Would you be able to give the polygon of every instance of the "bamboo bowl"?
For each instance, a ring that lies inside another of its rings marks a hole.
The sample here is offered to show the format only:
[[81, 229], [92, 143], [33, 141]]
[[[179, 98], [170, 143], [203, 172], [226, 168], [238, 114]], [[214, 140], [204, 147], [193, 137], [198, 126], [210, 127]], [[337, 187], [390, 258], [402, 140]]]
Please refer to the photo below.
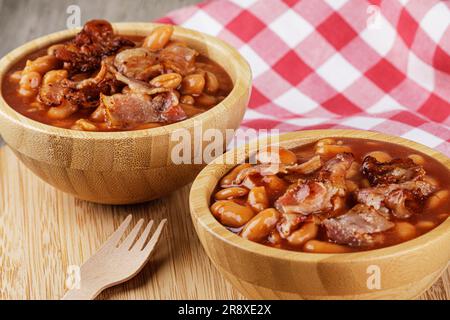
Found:
[[[204, 166], [203, 164], [187, 164], [175, 165], [171, 160], [171, 150], [179, 142], [171, 140], [171, 134], [180, 129], [186, 129], [191, 135], [191, 160], [199, 149], [194, 150], [194, 130], [218, 129], [224, 134], [225, 130], [238, 128], [245, 112], [249, 97], [252, 75], [248, 64], [235, 49], [218, 39], [196, 31], [175, 27], [173, 38], [183, 40], [201, 53], [209, 57], [223, 67], [231, 77], [234, 87], [228, 97], [211, 109], [197, 116], [175, 124], [145, 130], [121, 132], [82, 132], [54, 127], [37, 122], [19, 114], [8, 105], [0, 95], [0, 133], [5, 141], [23, 163], [42, 179], [55, 187], [80, 199], [107, 204], [127, 204], [143, 202], [160, 197], [191, 182]], [[5, 74], [13, 64], [26, 55], [51, 44], [72, 38], [81, 29], [58, 32], [32, 41], [13, 51], [0, 60], [0, 86]], [[146, 23], [121, 23], [113, 25], [116, 33], [133, 36], [147, 36], [158, 24]]]
[[[447, 267], [450, 257], [450, 218], [429, 232], [415, 239], [390, 247], [364, 252], [337, 254], [316, 254], [291, 251], [268, 247], [242, 238], [226, 229], [214, 218], [209, 209], [211, 195], [220, 178], [235, 165], [222, 165], [225, 154], [206, 167], [195, 180], [190, 193], [190, 204], [192, 220], [199, 238], [208, 256], [217, 269], [245, 296], [252, 299], [413, 299], [428, 289]], [[289, 133], [280, 136], [280, 145], [289, 148], [312, 142], [318, 139], [328, 137], [351, 137], [387, 141], [415, 149], [433, 157], [450, 169], [450, 159], [427, 147], [404, 139], [373, 132], [350, 130], [318, 130]], [[374, 271], [380, 273], [381, 289], [369, 289], [368, 282]], [[228, 152], [237, 155], [248, 156], [248, 148], [245, 147]]]

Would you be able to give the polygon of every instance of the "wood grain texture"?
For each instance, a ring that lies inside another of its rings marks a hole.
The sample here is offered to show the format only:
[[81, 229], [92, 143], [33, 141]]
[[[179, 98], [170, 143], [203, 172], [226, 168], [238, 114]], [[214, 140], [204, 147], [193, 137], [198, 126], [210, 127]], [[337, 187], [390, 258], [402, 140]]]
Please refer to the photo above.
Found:
[[[124, 204], [139, 203], [155, 199], [167, 194], [191, 182], [204, 165], [195, 160], [199, 151], [202, 155], [208, 144], [203, 142], [198, 148], [199, 139], [196, 132], [212, 129], [225, 137], [223, 147], [233, 138], [224, 132], [228, 129], [237, 129], [242, 121], [249, 99], [252, 77], [249, 65], [236, 49], [216, 38], [199, 32], [175, 26], [172, 38], [184, 41], [200, 53], [212, 59], [224, 68], [233, 82], [233, 89], [227, 97], [209, 110], [183, 121], [160, 127], [142, 130], [118, 132], [89, 132], [64, 129], [37, 122], [20, 114], [11, 108], [0, 94], [0, 131], [5, 141], [31, 170], [45, 181], [65, 192], [72, 194], [81, 199], [99, 203], [112, 204]], [[35, 39], [9, 53], [0, 60], [0, 86], [11, 66], [27, 54], [74, 36], [80, 30], [66, 30]], [[117, 34], [136, 36], [148, 36], [157, 25], [150, 23], [118, 23], [113, 26]], [[176, 164], [171, 151], [180, 143], [179, 138], [173, 139], [172, 134], [181, 131], [183, 140], [188, 143], [189, 163]]]
[[133, 214], [133, 224], [141, 218], [158, 221], [168, 217], [168, 223], [158, 247], [149, 263], [137, 277], [126, 283], [107, 290], [101, 294], [100, 299], [238, 299], [242, 297], [214, 268], [205, 254], [198, 240], [189, 217], [188, 199], [189, 187], [184, 188], [162, 199], [145, 204], [130, 206], [109, 206], [93, 204], [76, 199], [55, 189], [42, 181], [17, 160], [9, 147], [0, 148], [0, 299], [59, 299], [63, 296], [67, 266], [72, 265], [79, 265], [94, 253], [99, 247], [120, 224], [129, 213]]
[[[133, 214], [135, 223], [139, 218], [159, 220], [166, 217], [170, 220], [155, 254], [141, 273], [129, 282], [107, 290], [100, 295], [99, 299], [238, 299], [244, 298], [212, 265], [200, 244], [189, 216], [188, 200], [189, 186], [181, 189], [162, 199], [145, 204], [129, 206], [109, 206], [93, 204], [76, 199], [55, 189], [42, 181], [17, 160], [9, 147], [0, 148], [0, 299], [60, 299], [65, 292], [64, 285], [67, 266], [72, 265], [79, 265], [94, 253], [129, 213]], [[450, 268], [420, 299], [450, 299]]]
[[[450, 218], [431, 231], [412, 240], [393, 246], [380, 249], [351, 253], [327, 254], [315, 254], [284, 250], [268, 247], [245, 239], [229, 231], [214, 218], [209, 209], [210, 199], [220, 178], [235, 165], [223, 159], [245, 159], [257, 149], [249, 150], [247, 146], [229, 152], [213, 161], [198, 176], [193, 184], [190, 195], [191, 215], [201, 242], [214, 265], [247, 297], [255, 299], [265, 298], [298, 299], [409, 299], [416, 298], [428, 289], [447, 269], [450, 258]], [[355, 130], [318, 130], [293, 132], [279, 136], [279, 142], [282, 147], [290, 148], [330, 137], [346, 137], [370, 139], [383, 142], [387, 141], [420, 151], [436, 159], [450, 170], [450, 159], [434, 150], [411, 141], [374, 132]], [[367, 285], [370, 275], [369, 271], [374, 266], [380, 271], [381, 289], [373, 289]], [[448, 300], [448, 292], [443, 294]]]
[[146, 266], [160, 239], [168, 219], [163, 219], [156, 228], [155, 221], [151, 220], [146, 222], [142, 219], [138, 221], [135, 225], [130, 224], [133, 215], [129, 214], [126, 218], [116, 230], [88, 260], [83, 263], [79, 269], [79, 275], [80, 283], [66, 292], [62, 299], [65, 300], [94, 300], [102, 292], [109, 288], [128, 281], [136, 276]]
[[[164, 198], [144, 205], [128, 206], [101, 206], [81, 201], [60, 192], [43, 182], [17, 161], [9, 148], [0, 148], [0, 299], [57, 299], [62, 296], [67, 265], [80, 263], [92, 254], [129, 212], [135, 214], [135, 222], [140, 217], [159, 219], [170, 215], [169, 227], [164, 234], [160, 248], [149, 264], [138, 277], [125, 284], [104, 292], [100, 298], [107, 299], [127, 299], [131, 298], [152, 299], [230, 299], [243, 298], [212, 266], [200, 245], [189, 218], [188, 202], [189, 186], [179, 190]], [[0, 0], [0, 37], [2, 41], [0, 56], [30, 40], [65, 28], [66, 17], [65, 10], [69, 4], [79, 4], [82, 9], [82, 22], [95, 17], [104, 18], [114, 21], [150, 21], [177, 7], [198, 2], [197, 0], [90, 0]], [[450, 299], [450, 268], [420, 299]], [[31, 223], [37, 224], [35, 229]]]

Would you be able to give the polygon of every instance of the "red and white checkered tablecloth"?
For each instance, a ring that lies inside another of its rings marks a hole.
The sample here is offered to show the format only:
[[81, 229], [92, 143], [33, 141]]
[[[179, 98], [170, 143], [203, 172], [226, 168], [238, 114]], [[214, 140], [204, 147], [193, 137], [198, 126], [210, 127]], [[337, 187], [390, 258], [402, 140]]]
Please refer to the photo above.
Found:
[[217, 36], [236, 47], [250, 64], [254, 75], [253, 90], [250, 103], [242, 127], [276, 129], [283, 131], [324, 128], [352, 128], [372, 130], [396, 135], [425, 144], [450, 156], [450, 1], [428, 0], [325, 0], [235, 0], [231, 1], [215, 0], [184, 8], [170, 13], [158, 21], [180, 25]]

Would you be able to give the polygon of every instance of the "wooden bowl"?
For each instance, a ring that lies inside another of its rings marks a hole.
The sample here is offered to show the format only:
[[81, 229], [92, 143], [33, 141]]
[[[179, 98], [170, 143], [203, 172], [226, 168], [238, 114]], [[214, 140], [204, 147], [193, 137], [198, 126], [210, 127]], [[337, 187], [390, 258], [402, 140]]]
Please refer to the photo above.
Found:
[[[21, 161], [42, 179], [59, 189], [82, 199], [94, 202], [109, 204], [126, 204], [143, 202], [160, 197], [191, 182], [204, 166], [203, 164], [189, 164], [175, 165], [171, 160], [171, 150], [179, 141], [171, 141], [171, 134], [178, 129], [186, 129], [191, 135], [191, 142], [194, 138], [194, 126], [204, 131], [210, 128], [217, 129], [223, 133], [227, 129], [235, 129], [239, 127], [246, 109], [250, 92], [252, 75], [248, 64], [235, 49], [218, 39], [196, 31], [175, 27], [173, 38], [184, 40], [197, 50], [221, 65], [231, 77], [234, 87], [229, 96], [212, 109], [197, 116], [175, 124], [145, 130], [122, 132], [83, 132], [59, 128], [39, 123], [20, 114], [7, 105], [4, 99], [0, 95], [0, 134]], [[13, 64], [26, 55], [51, 44], [71, 38], [80, 30], [78, 29], [59, 32], [32, 41], [13, 51], [0, 60], [0, 86], [5, 74]], [[132, 35], [143, 36], [148, 35], [158, 24], [146, 23], [120, 23], [114, 25], [116, 32], [123, 35]], [[192, 158], [198, 152], [191, 143]]]
[[[390, 247], [365, 252], [334, 254], [316, 254], [291, 251], [268, 247], [242, 238], [228, 230], [215, 219], [209, 210], [210, 198], [220, 178], [235, 165], [222, 165], [225, 154], [206, 167], [195, 180], [190, 193], [191, 216], [199, 238], [208, 256], [219, 271], [245, 296], [252, 299], [406, 299], [415, 298], [429, 288], [447, 267], [450, 257], [450, 218], [429, 232], [415, 239]], [[327, 137], [351, 137], [387, 141], [415, 149], [433, 157], [442, 163], [450, 170], [450, 159], [427, 147], [401, 138], [373, 132], [350, 130], [318, 130], [289, 133], [280, 136], [280, 145], [289, 148], [308, 143]], [[381, 282], [380, 290], [367, 285], [379, 274]], [[248, 148], [243, 147], [229, 152], [235, 155], [248, 156]]]

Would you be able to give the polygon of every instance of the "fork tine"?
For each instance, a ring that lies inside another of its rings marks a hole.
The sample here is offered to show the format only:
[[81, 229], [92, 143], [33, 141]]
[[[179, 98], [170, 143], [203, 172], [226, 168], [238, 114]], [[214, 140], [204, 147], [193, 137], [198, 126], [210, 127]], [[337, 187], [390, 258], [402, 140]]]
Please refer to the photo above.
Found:
[[144, 219], [140, 219], [132, 230], [124, 240], [119, 246], [120, 247], [124, 247], [128, 250], [132, 248], [131, 247], [134, 241], [136, 240], [137, 236], [137, 235], [141, 229], [144, 222]]
[[105, 245], [108, 244], [117, 245], [123, 234], [128, 227], [132, 219], [132, 215], [130, 213], [125, 219], [117, 229], [108, 239], [105, 243]]
[[163, 219], [158, 226], [155, 232], [150, 239], [146, 246], [141, 251], [147, 255], [148, 255], [151, 253], [158, 242], [160, 238], [162, 232], [164, 228], [166, 223], [167, 223], [167, 219]]
[[147, 239], [154, 223], [153, 219], [152, 221], [151, 219], [145, 228], [139, 239], [137, 240], [132, 249], [133, 249], [137, 248], [139, 251], [142, 250]]

